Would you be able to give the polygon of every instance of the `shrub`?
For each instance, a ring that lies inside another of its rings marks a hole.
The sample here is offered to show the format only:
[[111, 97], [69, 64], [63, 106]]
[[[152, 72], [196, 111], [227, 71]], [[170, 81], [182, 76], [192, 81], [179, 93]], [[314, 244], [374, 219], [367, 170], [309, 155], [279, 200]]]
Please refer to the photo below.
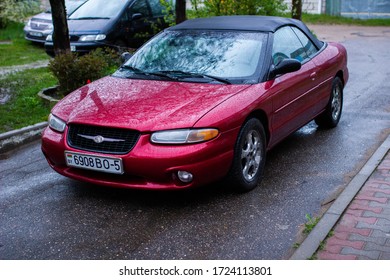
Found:
[[193, 12], [195, 17], [215, 16], [228, 15], [277, 15], [288, 9], [283, 0], [244, 0], [240, 1], [232, 0], [191, 0], [191, 3], [194, 10]]
[[113, 72], [120, 64], [120, 59], [115, 51], [108, 49], [97, 49], [81, 57], [74, 53], [68, 53], [59, 55], [50, 61], [49, 65], [49, 69], [58, 80], [59, 84], [58, 90], [60, 94], [65, 95], [82, 86], [89, 82], [96, 80]]

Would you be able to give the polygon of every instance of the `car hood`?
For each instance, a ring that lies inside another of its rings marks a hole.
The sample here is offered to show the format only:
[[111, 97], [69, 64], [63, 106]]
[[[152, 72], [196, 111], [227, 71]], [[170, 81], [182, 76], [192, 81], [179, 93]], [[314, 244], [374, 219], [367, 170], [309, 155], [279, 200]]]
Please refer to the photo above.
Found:
[[43, 12], [38, 14], [37, 14], [32, 17], [31, 18], [31, 19], [38, 20], [45, 20], [52, 21], [52, 15], [51, 13]]
[[72, 20], [68, 19], [68, 24], [69, 34], [72, 35], [94, 34], [96, 34], [105, 33], [107, 28], [111, 25], [111, 23], [112, 19], [88, 19]]
[[228, 85], [178, 82], [147, 80], [140, 80], [106, 77], [90, 84], [86, 85], [70, 94], [61, 101], [53, 108], [52, 113], [70, 123], [76, 123], [134, 129], [145, 132], [169, 129], [192, 127], [201, 117], [233, 95], [245, 89], [251, 85]]

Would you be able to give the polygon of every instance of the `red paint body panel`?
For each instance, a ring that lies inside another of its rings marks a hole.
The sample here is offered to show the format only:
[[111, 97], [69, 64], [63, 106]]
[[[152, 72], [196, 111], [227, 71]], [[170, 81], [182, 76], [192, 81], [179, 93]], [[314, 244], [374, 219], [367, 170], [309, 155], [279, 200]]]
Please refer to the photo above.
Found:
[[[142, 135], [134, 149], [127, 155], [117, 157], [122, 157], [125, 175], [117, 175], [87, 171], [66, 166], [64, 151], [70, 151], [79, 152], [91, 155], [100, 155], [96, 153], [81, 151], [69, 147], [61, 133], [55, 132], [48, 127], [43, 133], [42, 144], [42, 151], [46, 156], [51, 167], [59, 173], [72, 178], [92, 183], [118, 187], [146, 188], [155, 189], [173, 189], [207, 184], [209, 182], [218, 180], [227, 174], [230, 167], [233, 154], [232, 145], [234, 146], [234, 136], [238, 132], [234, 130], [222, 133], [214, 140], [200, 144], [172, 146], [152, 144], [149, 140], [150, 134]], [[175, 173], [179, 170], [185, 170], [194, 174], [194, 180], [189, 184], [184, 184], [175, 178]]]
[[86, 85], [65, 98], [52, 110], [53, 114], [69, 123], [78, 123], [134, 129], [144, 132], [180, 128], [192, 127], [194, 123], [214, 107], [236, 93], [249, 87], [249, 85], [230, 85], [226, 86], [195, 83], [187, 83], [146, 80], [138, 80], [106, 77], [93, 83]]

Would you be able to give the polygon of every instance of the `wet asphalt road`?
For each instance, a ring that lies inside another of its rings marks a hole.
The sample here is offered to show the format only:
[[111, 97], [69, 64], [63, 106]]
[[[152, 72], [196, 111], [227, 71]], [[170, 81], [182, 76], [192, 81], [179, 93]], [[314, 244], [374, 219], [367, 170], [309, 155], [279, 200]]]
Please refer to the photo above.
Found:
[[317, 215], [321, 210], [322, 205], [343, 188], [390, 132], [390, 37], [369, 37], [359, 36], [344, 42], [349, 54], [350, 81], [345, 90], [344, 110], [340, 125], [334, 130], [318, 130], [314, 122], [310, 123], [284, 141], [269, 153], [264, 180], [258, 188], [249, 193], [238, 195], [225, 190], [222, 185], [181, 192], [156, 192], [110, 189], [77, 182], [59, 175], [50, 169], [40, 151], [40, 143], [36, 142], [17, 151], [8, 158], [0, 160], [0, 259], [283, 259], [287, 257], [295, 241], [301, 225], [306, 222], [305, 214]]

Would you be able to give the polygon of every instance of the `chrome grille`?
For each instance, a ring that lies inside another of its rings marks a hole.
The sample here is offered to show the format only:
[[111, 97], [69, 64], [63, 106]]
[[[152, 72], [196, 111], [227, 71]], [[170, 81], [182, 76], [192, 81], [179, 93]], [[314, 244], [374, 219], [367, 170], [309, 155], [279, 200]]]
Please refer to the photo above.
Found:
[[52, 24], [51, 21], [44, 20], [42, 19], [36, 20], [32, 19], [31, 22], [31, 28], [37, 30], [44, 30], [48, 28], [48, 26]]
[[140, 134], [138, 131], [125, 129], [112, 128], [93, 126], [71, 124], [68, 129], [67, 141], [70, 146], [77, 149], [96, 152], [114, 154], [126, 154], [132, 150], [139, 138]]

